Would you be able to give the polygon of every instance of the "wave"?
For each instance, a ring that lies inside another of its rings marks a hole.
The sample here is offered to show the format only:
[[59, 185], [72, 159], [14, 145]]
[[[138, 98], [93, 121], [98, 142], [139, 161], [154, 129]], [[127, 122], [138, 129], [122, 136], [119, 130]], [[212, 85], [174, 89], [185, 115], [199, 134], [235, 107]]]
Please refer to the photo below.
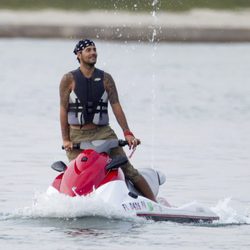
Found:
[[72, 218], [91, 217], [95, 216], [98, 217], [102, 217], [110, 219], [127, 219], [136, 218], [134, 214], [128, 214], [116, 208], [110, 204], [103, 204], [103, 201], [99, 200], [94, 194], [84, 197], [82, 196], [72, 198], [59, 193], [52, 194], [42, 193], [36, 193], [31, 206], [15, 209], [12, 213], [4, 214], [0, 214], [0, 220], [19, 218]]
[[[36, 193], [34, 197], [32, 205], [23, 208], [19, 208], [10, 213], [0, 213], [0, 221], [15, 219], [35, 219], [39, 218], [54, 219], [69, 219], [90, 218], [90, 217], [128, 221], [139, 222], [146, 222], [146, 220], [138, 217], [134, 213], [128, 214], [121, 210], [119, 210], [111, 204], [105, 204], [93, 194], [86, 197], [69, 197], [62, 194], [54, 193], [56, 194]], [[234, 225], [250, 225], [250, 219], [249, 208], [238, 202], [237, 208], [233, 208], [232, 203], [237, 203], [231, 198], [226, 198], [218, 202], [216, 206], [209, 208], [220, 217], [220, 219], [210, 224], [204, 223], [200, 223], [199, 225], [216, 227]], [[191, 203], [195, 206], [195, 202]]]
[[[237, 202], [235, 201], [231, 198], [226, 198], [218, 202], [216, 206], [211, 208], [220, 218], [220, 220], [216, 222], [213, 223], [216, 224], [224, 226], [222, 225], [250, 225], [250, 220], [249, 207], [245, 207], [241, 202]], [[233, 204], [231, 203], [235, 203], [235, 206], [237, 206], [237, 208], [233, 208]]]

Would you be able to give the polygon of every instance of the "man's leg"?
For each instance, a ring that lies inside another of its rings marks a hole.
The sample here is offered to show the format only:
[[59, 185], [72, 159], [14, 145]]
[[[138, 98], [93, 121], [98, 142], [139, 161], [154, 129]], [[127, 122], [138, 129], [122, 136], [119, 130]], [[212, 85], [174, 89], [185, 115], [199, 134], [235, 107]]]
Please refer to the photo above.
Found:
[[[125, 177], [129, 179], [140, 192], [147, 198], [156, 202], [156, 199], [149, 185], [145, 179], [138, 171], [138, 170], [133, 167], [130, 162], [128, 162], [121, 167], [124, 173]], [[117, 155], [122, 155], [127, 156], [122, 148], [116, 148], [111, 151], [111, 157], [113, 157]]]
[[[78, 143], [82, 141], [83, 141], [82, 134], [81, 136], [82, 132], [80, 129], [74, 129], [70, 128], [70, 140], [74, 143]], [[78, 149], [74, 149], [70, 151], [66, 151], [66, 154], [68, 158], [69, 162], [76, 158], [76, 157], [83, 151]]]
[[[74, 143], [78, 143], [86, 141], [90, 141], [100, 139], [98, 138], [99, 134], [99, 130], [98, 128], [86, 130], [77, 129], [73, 128], [70, 128], [70, 140]], [[70, 151], [67, 151], [66, 153], [69, 160], [70, 161], [71, 161], [77, 157], [77, 156], [83, 151], [78, 149], [74, 149]]]
[[145, 179], [142, 175], [140, 175], [137, 177], [137, 181], [133, 183], [136, 188], [147, 198], [156, 202], [157, 202], [155, 197], [150, 187]]
[[[152, 191], [150, 187], [142, 175], [139, 174], [138, 170], [133, 167], [130, 162], [129, 162], [122, 166], [123, 173], [145, 197], [154, 201], [156, 201], [156, 200]], [[117, 137], [115, 133], [109, 126], [106, 126], [101, 129], [100, 134], [100, 138], [105, 139], [117, 139]], [[113, 157], [119, 155], [126, 156], [124, 150], [120, 147], [111, 150], [110, 154], [112, 158]]]

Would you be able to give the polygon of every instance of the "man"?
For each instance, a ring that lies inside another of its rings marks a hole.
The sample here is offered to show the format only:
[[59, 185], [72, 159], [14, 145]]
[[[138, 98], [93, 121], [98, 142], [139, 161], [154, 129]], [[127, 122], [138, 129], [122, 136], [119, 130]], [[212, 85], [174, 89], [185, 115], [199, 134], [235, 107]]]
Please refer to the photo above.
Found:
[[[130, 130], [124, 113], [119, 101], [117, 90], [113, 79], [110, 74], [96, 68], [95, 67], [97, 59], [97, 53], [95, 45], [93, 41], [87, 39], [81, 40], [76, 44], [74, 51], [80, 64], [79, 68], [64, 75], [60, 84], [60, 119], [63, 145], [66, 150], [69, 160], [73, 160], [82, 151], [73, 149], [73, 143], [87, 141], [106, 139], [113, 139], [117, 137], [113, 130], [109, 127], [108, 106], [108, 100], [110, 103], [114, 114], [118, 122], [124, 133], [125, 138], [128, 142], [130, 148], [135, 148], [140, 142], [133, 134]], [[126, 177], [131, 180], [137, 189], [146, 197], [155, 201], [155, 198], [149, 186], [145, 180], [133, 166], [129, 162], [122, 167], [122, 169]], [[111, 150], [111, 157], [117, 155], [126, 155], [121, 147]]]

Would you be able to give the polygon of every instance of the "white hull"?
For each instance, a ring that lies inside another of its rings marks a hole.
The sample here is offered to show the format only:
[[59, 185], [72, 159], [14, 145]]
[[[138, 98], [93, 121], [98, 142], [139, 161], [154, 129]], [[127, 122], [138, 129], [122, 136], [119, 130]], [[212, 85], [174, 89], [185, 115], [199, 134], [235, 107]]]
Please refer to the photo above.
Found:
[[138, 216], [159, 221], [163, 220], [164, 221], [189, 222], [197, 222], [202, 221], [211, 222], [219, 219], [217, 215], [209, 209], [197, 203], [193, 203], [189, 204], [179, 207], [174, 207], [154, 202], [142, 196], [137, 196], [137, 198], [134, 198], [128, 195], [129, 191], [124, 181], [112, 181], [102, 186], [95, 190], [95, 194], [105, 203], [111, 204], [115, 206], [117, 210], [124, 211], [129, 214], [135, 214]]
[[[111, 204], [117, 210], [130, 215], [134, 215], [157, 221], [172, 221], [184, 223], [187, 222], [211, 222], [220, 219], [214, 212], [207, 208], [197, 203], [192, 203], [184, 205], [180, 207], [176, 207], [170, 206], [166, 201], [166, 205], [164, 204], [154, 202], [140, 195], [134, 198], [129, 195], [129, 191], [124, 181], [117, 180], [109, 182], [103, 185], [94, 191], [94, 195], [105, 204]], [[47, 195], [48, 194], [60, 193], [54, 187], [50, 186], [47, 191]]]

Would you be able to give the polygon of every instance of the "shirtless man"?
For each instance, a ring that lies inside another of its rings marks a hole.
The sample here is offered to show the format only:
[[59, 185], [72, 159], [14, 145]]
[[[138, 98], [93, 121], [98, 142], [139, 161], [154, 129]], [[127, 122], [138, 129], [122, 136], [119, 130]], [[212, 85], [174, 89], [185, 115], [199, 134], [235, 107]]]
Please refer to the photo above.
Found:
[[[67, 155], [70, 161], [77, 157], [81, 151], [73, 148], [73, 143], [77, 143], [85, 141], [112, 139], [118, 138], [109, 125], [108, 106], [109, 101], [113, 112], [124, 134], [125, 138], [128, 142], [130, 148], [134, 148], [141, 142], [133, 134], [130, 130], [124, 113], [119, 100], [115, 83], [111, 75], [99, 69], [95, 68], [97, 57], [96, 47], [93, 41], [87, 39], [81, 40], [76, 44], [74, 51], [80, 64], [80, 67], [64, 75], [60, 84], [60, 120], [63, 143], [64, 148], [66, 149]], [[156, 201], [151, 189], [145, 180], [133, 166], [129, 162], [121, 167], [127, 179], [132, 181], [136, 188], [146, 197], [154, 201]], [[111, 157], [118, 155], [126, 155], [121, 147], [111, 150]]]

